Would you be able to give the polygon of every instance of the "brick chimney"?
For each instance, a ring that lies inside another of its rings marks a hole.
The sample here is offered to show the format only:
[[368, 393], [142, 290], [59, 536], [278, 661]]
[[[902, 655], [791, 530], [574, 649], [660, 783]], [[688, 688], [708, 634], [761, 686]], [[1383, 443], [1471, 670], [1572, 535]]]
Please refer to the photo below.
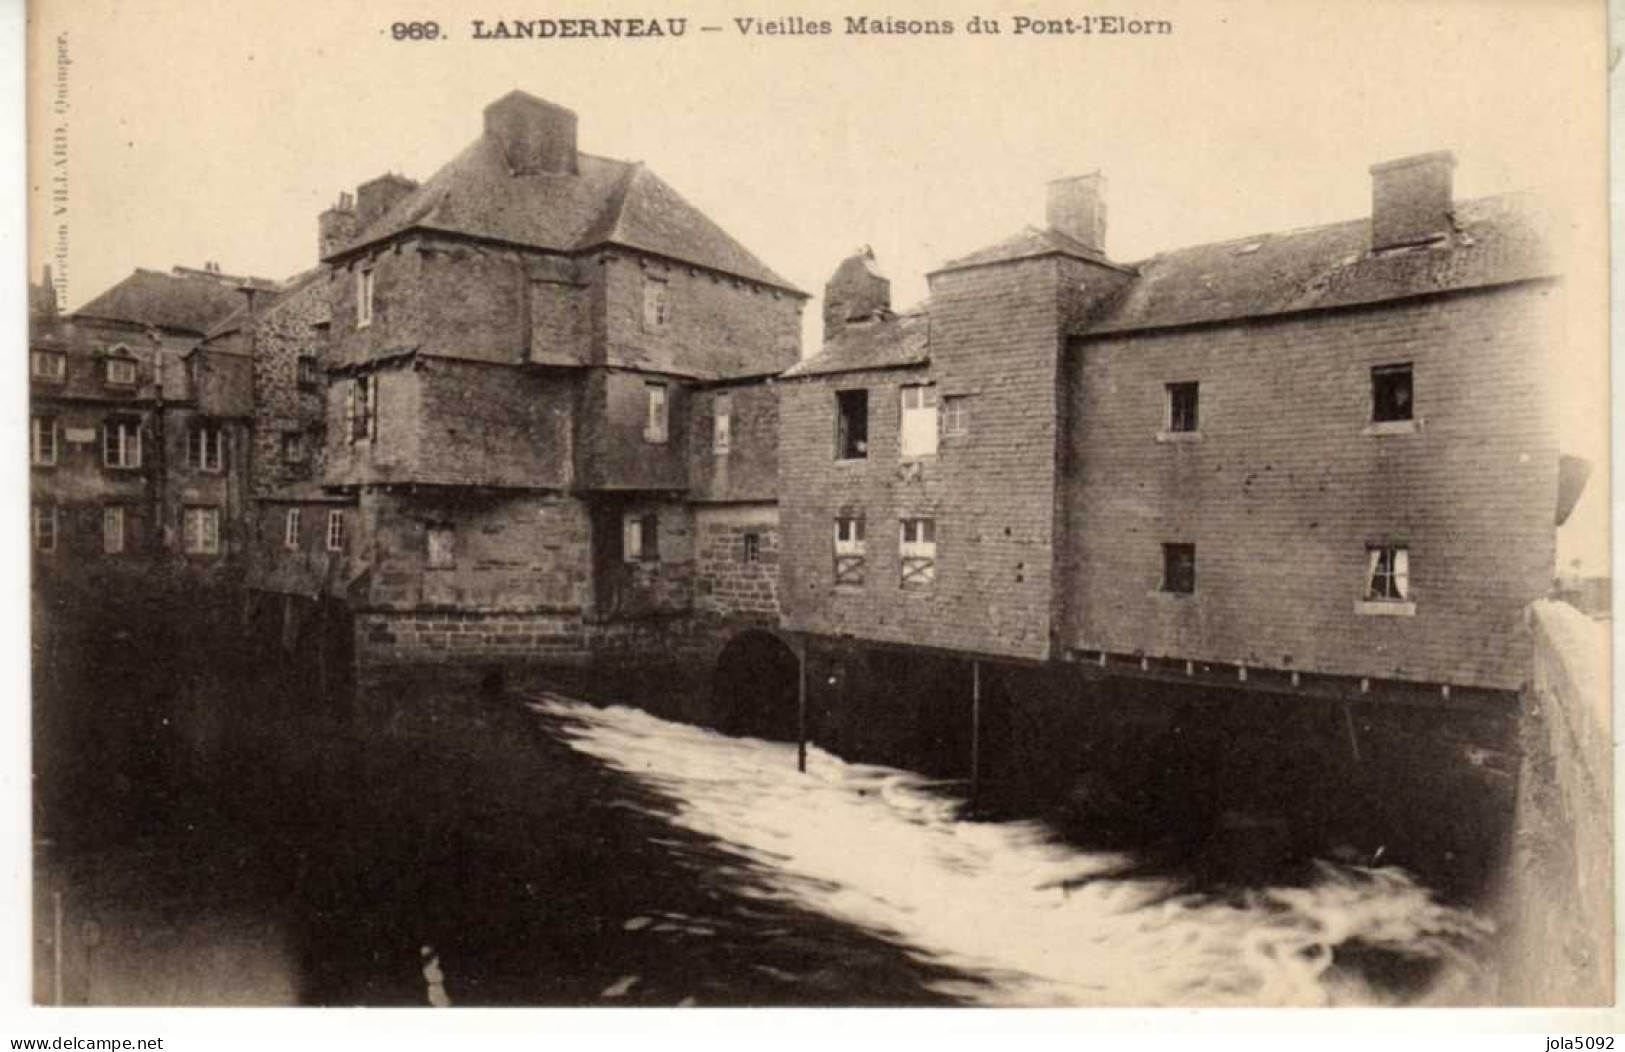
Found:
[[511, 173], [517, 175], [558, 174], [576, 174], [578, 170], [577, 153], [577, 115], [572, 111], [523, 92], [513, 91], [487, 106], [484, 111], [484, 134], [495, 142], [506, 159]]
[[1448, 151], [1436, 151], [1372, 165], [1372, 250], [1380, 250], [1427, 243], [1446, 237], [1452, 231], [1454, 155]]
[[356, 221], [358, 234], [399, 201], [418, 188], [418, 183], [394, 173], [387, 173], [357, 187], [356, 196]]
[[1081, 175], [1054, 180], [1048, 184], [1046, 222], [1050, 228], [1068, 236], [1097, 252], [1105, 254], [1107, 211], [1105, 201], [1105, 178], [1096, 171]]
[[823, 306], [824, 338], [826, 342], [839, 333], [848, 323], [890, 314], [890, 281], [879, 272], [872, 249], [865, 245], [851, 256], [843, 260], [825, 286]]
[[337, 204], [322, 212], [319, 217], [319, 248], [318, 259], [324, 259], [348, 246], [359, 232], [353, 195], [341, 191]]

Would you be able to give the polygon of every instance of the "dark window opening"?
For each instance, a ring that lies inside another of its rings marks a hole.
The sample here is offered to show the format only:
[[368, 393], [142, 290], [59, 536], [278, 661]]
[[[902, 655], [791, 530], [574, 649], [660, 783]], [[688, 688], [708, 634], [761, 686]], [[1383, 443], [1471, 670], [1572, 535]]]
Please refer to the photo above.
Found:
[[1193, 594], [1195, 587], [1195, 546], [1191, 544], [1163, 544], [1163, 578], [1162, 591], [1174, 594]]
[[836, 391], [837, 409], [836, 455], [838, 459], [863, 459], [867, 457], [868, 390]]
[[1181, 382], [1166, 384], [1168, 410], [1167, 417], [1167, 429], [1171, 432], [1197, 432], [1199, 425], [1199, 382]]
[[1376, 367], [1372, 368], [1372, 383], [1373, 423], [1413, 420], [1413, 380], [1412, 365], [1406, 364]]
[[743, 535], [743, 545], [744, 561], [751, 564], [760, 562], [760, 535], [753, 532], [748, 532]]

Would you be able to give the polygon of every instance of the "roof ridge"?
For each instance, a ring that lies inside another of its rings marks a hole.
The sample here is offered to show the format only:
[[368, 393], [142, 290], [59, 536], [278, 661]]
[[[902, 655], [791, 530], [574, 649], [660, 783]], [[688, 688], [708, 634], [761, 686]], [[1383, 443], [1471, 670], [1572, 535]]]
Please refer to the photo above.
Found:
[[[1148, 262], [1182, 252], [1218, 248], [1231, 245], [1282, 238], [1361, 224], [1370, 222], [1371, 216], [1365, 216], [1259, 232], [1211, 241], [1199, 242], [1167, 248], [1137, 260], [1136, 264]], [[1507, 201], [1519, 197], [1538, 193], [1533, 189], [1526, 188], [1454, 201], [1452, 207], [1453, 211], [1472, 206], [1479, 206]]]

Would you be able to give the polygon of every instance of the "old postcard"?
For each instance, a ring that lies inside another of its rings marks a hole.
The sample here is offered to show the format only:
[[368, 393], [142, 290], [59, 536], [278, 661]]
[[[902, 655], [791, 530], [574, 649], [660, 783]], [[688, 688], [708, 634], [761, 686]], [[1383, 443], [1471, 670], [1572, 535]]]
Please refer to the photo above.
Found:
[[1605, 6], [1599, 2], [1066, 2], [523, 4], [34, 0], [29, 13], [29, 516], [32, 671], [32, 1002], [53, 1006], [1231, 1007], [1608, 1006], [1614, 986]]

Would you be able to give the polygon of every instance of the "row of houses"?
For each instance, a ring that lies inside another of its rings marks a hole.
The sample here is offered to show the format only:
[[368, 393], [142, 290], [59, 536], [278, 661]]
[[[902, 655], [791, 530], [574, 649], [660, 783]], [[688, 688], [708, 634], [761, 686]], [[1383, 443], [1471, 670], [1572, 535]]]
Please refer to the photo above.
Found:
[[423, 183], [386, 173], [321, 214], [312, 269], [280, 283], [196, 270], [136, 274], [65, 318], [41, 305], [31, 342], [35, 568], [43, 586], [82, 567], [166, 565], [263, 595], [343, 604], [363, 662], [576, 661], [606, 650], [765, 631], [797, 651], [890, 648], [995, 663], [1089, 666], [1154, 676], [1358, 691], [1513, 692], [1527, 677], [1520, 611], [1552, 585], [1555, 527], [1577, 494], [1560, 491], [1556, 422], [1544, 387], [1561, 334], [1560, 285], [1535, 212], [1517, 197], [1456, 201], [1449, 153], [1374, 165], [1370, 217], [1119, 261], [1107, 254], [1105, 182], [1094, 174], [1048, 184], [1045, 223], [938, 268], [922, 305], [894, 310], [888, 281], [867, 249], [840, 263], [824, 291], [822, 346], [801, 354], [804, 293], [760, 261], [645, 166], [581, 153], [573, 112], [517, 91], [487, 106], [480, 136]]

